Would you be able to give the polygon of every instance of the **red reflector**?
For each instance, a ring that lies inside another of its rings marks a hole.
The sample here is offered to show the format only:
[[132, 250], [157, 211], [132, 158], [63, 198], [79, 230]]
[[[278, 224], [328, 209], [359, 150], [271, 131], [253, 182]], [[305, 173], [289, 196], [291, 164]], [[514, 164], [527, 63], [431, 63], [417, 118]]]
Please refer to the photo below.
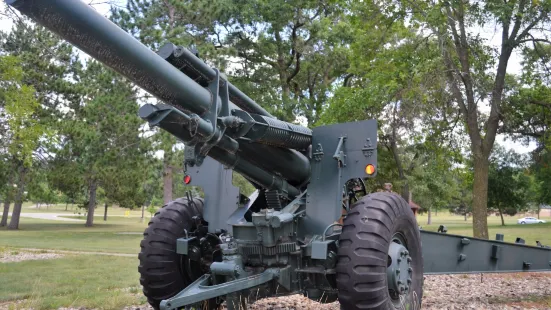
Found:
[[184, 182], [185, 184], [189, 184], [191, 181], [191, 176], [187, 175], [185, 175], [184, 178]]

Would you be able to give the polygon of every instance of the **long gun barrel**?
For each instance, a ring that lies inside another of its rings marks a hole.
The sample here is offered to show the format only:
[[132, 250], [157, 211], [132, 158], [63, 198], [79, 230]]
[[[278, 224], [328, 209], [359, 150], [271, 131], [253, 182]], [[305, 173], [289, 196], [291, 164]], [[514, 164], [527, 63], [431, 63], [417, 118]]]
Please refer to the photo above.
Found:
[[[170, 132], [190, 146], [198, 159], [207, 155], [239, 172], [257, 186], [280, 191], [293, 198], [300, 193], [299, 187], [307, 183], [310, 177], [310, 161], [306, 154], [313, 138], [310, 129], [278, 120], [230, 83], [221, 77], [218, 71], [209, 67], [191, 52], [168, 43], [155, 53], [82, 1], [68, 0], [7, 0], [7, 3], [96, 59], [124, 76], [167, 105], [145, 105], [140, 111], [140, 115], [154, 124], [157, 118], [160, 127]], [[188, 162], [196, 165], [201, 160]]]

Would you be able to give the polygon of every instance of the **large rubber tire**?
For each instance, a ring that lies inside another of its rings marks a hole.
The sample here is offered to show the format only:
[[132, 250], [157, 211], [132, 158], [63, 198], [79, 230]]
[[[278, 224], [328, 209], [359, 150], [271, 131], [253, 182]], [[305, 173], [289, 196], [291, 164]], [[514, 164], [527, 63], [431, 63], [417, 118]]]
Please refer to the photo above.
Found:
[[[408, 204], [404, 199], [393, 193], [380, 192], [365, 196], [352, 206], [344, 221], [342, 232], [339, 239], [338, 260], [336, 269], [339, 300], [342, 309], [348, 310], [363, 309], [420, 309], [421, 305], [423, 281], [423, 266], [420, 233], [415, 217]], [[393, 238], [398, 235], [402, 239], [412, 259], [412, 282], [408, 295], [404, 294], [401, 301], [392, 298], [389, 291], [387, 281], [388, 251]]]
[[143, 287], [143, 292], [151, 306], [157, 310], [161, 301], [172, 297], [181, 291], [193, 281], [182, 267], [182, 256], [176, 252], [176, 240], [185, 236], [186, 232], [196, 229], [192, 217], [202, 215], [203, 201], [195, 198], [191, 203], [185, 198], [181, 198], [167, 204], [155, 214], [144, 233], [144, 239], [140, 242], [141, 250], [139, 257], [139, 263], [140, 282]]

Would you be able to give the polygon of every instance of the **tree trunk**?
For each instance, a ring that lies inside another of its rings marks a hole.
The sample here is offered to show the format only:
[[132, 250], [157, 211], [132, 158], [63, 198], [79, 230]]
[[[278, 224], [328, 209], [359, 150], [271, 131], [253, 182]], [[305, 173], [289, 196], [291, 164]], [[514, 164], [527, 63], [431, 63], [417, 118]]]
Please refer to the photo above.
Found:
[[501, 219], [502, 226], [505, 226], [503, 215], [503, 213], [501, 209], [499, 209], [499, 212]]
[[144, 219], [145, 205], [144, 203], [142, 206], [141, 214], [141, 218], [140, 222], [143, 223], [145, 218]]
[[7, 225], [7, 222], [9, 210], [12, 198], [12, 190], [14, 178], [14, 174], [13, 172], [9, 174], [6, 192], [6, 195], [4, 203], [4, 208], [2, 218], [0, 223], [0, 227], [3, 227]]
[[8, 216], [10, 205], [10, 201], [11, 200], [7, 199], [4, 202], [4, 207], [2, 217], [0, 224], [0, 227], [3, 227], [7, 225]]
[[403, 170], [402, 162], [399, 156], [396, 140], [396, 131], [394, 127], [393, 129], [393, 135], [390, 142], [391, 146], [391, 151], [393, 155], [396, 166], [397, 167], [400, 180], [404, 181], [404, 186], [403, 184], [401, 195], [403, 199], [407, 201], [409, 198], [409, 188], [408, 181], [405, 175], [404, 168]]
[[108, 207], [107, 201], [104, 206], [104, 219], [102, 220], [107, 221], [107, 217]]
[[66, 206], [65, 211], [69, 210], [68, 209], [68, 202], [66, 202]]
[[169, 164], [169, 163], [166, 159], [164, 163], [163, 184], [163, 194], [164, 204], [168, 204], [172, 200], [173, 184], [173, 180], [172, 169]]
[[428, 214], [427, 225], [431, 225], [432, 221], [431, 216], [431, 209], [429, 206], [428, 210]]
[[87, 218], [85, 226], [89, 227], [93, 226], [94, 214], [96, 201], [97, 181], [93, 179], [90, 183], [89, 190], [89, 198], [88, 211]]
[[20, 215], [22, 207], [24, 191], [25, 188], [27, 169], [28, 168], [22, 167], [20, 169], [18, 187], [15, 199], [14, 207], [9, 225], [8, 224], [8, 229], [13, 230], [17, 230], [19, 227]]
[[538, 204], [537, 211], [537, 218], [540, 219], [541, 208], [541, 204]]
[[488, 239], [487, 212], [488, 186], [488, 181], [489, 163], [488, 159], [481, 156], [474, 155], [474, 173], [473, 196], [473, 237], [484, 239]]
[[464, 221], [466, 222], [468, 220], [467, 213], [466, 211], [464, 214]]

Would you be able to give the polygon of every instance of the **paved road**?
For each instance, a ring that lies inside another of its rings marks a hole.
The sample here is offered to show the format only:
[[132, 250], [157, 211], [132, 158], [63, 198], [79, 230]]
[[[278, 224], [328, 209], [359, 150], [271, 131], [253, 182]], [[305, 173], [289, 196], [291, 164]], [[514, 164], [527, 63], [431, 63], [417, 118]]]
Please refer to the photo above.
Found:
[[[77, 222], [84, 222], [84, 220], [79, 219], [75, 219], [60, 217], [63, 216], [69, 216], [72, 214], [66, 214], [46, 213], [27, 213], [21, 212], [21, 217], [35, 218], [38, 219], [56, 220], [60, 221]], [[11, 212], [7, 215], [11, 216]], [[1, 216], [2, 212], [0, 212]]]

